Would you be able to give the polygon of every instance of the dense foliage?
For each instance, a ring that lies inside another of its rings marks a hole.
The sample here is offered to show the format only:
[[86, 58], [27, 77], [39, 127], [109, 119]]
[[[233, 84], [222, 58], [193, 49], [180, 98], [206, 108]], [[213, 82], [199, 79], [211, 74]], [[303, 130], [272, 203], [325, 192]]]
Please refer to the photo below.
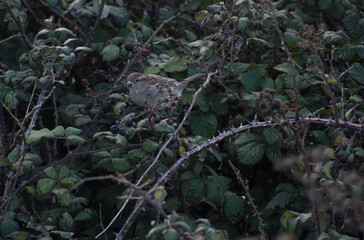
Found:
[[[364, 124], [364, 3], [360, 0], [232, 0], [223, 1], [203, 0], [146, 1], [112, 0], [0, 0], [0, 155], [0, 239], [94, 239], [197, 239], [235, 239], [243, 237], [262, 239], [364, 239]], [[125, 77], [132, 72], [161, 75], [181, 80], [198, 72], [206, 75], [191, 82], [179, 103], [163, 108], [143, 109], [132, 102], [125, 84]]]

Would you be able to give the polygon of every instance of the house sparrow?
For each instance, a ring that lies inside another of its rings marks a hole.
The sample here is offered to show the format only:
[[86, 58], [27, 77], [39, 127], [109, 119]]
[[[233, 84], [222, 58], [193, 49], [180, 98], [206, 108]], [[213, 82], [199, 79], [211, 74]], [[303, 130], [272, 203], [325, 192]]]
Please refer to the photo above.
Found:
[[177, 100], [182, 96], [182, 91], [186, 88], [188, 83], [193, 80], [203, 75], [204, 74], [197, 74], [185, 79], [181, 81], [176, 80], [171, 78], [167, 78], [152, 74], [148, 75], [140, 73], [135, 72], [130, 74], [127, 78], [127, 87], [129, 91], [130, 96], [133, 102], [140, 106], [145, 107], [153, 108], [159, 105], [160, 106], [163, 104], [167, 104]]

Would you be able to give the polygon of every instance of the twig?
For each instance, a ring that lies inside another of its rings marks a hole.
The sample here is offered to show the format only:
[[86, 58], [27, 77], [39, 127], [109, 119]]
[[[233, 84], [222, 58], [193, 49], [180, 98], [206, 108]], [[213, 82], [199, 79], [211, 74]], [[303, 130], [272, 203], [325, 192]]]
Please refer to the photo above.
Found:
[[21, 34], [19, 33], [16, 34], [2, 40], [0, 40], [0, 44], [1, 44], [16, 37], [21, 36]]
[[106, 1], [107, 0], [102, 0], [99, 11], [96, 18], [95, 22], [89, 34], [89, 36], [87, 40], [87, 45], [89, 45], [89, 43], [93, 37], [95, 33], [96, 29], [98, 26], [99, 25], [102, 14]]
[[257, 217], [258, 221], [260, 234], [260, 238], [261, 240], [265, 240], [269, 238], [268, 237], [264, 230], [264, 226], [263, 221], [260, 215], [262, 214], [258, 212], [257, 208], [254, 203], [253, 199], [250, 194], [249, 189], [249, 188], [244, 182], [241, 177], [239, 173], [239, 171], [233, 164], [230, 160], [228, 162], [231, 168], [235, 174], [238, 181], [242, 186], [243, 187], [249, 203], [253, 210], [255, 216]]
[[269, 0], [269, 3], [272, 10], [272, 14], [276, 31], [278, 34], [280, 38], [281, 44], [284, 50], [286, 55], [287, 55], [288, 61], [289, 62], [291, 66], [292, 76], [292, 86], [294, 93], [295, 113], [295, 118], [297, 122], [299, 119], [299, 112], [298, 95], [298, 91], [296, 82], [295, 65], [294, 61], [290, 52], [289, 51], [284, 39], [283, 34], [279, 28], [276, 12], [277, 11], [271, 0]]

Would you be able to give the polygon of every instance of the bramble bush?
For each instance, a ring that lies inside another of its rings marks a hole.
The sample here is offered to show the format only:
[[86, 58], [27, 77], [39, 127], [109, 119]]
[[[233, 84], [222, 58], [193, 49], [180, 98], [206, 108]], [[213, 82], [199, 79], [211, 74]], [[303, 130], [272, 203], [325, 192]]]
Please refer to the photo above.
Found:
[[[364, 239], [364, 136], [364, 3], [359, 0], [257, 0], [209, 1], [195, 0], [180, 1], [64, 0], [0, 0], [1, 27], [0, 36], [0, 191], [0, 239], [24, 240], [29, 239], [189, 239]], [[154, 109], [143, 109], [132, 102], [125, 84], [125, 77], [132, 72], [161, 75], [181, 80], [197, 73], [205, 74], [190, 83], [179, 103], [169, 107]]]

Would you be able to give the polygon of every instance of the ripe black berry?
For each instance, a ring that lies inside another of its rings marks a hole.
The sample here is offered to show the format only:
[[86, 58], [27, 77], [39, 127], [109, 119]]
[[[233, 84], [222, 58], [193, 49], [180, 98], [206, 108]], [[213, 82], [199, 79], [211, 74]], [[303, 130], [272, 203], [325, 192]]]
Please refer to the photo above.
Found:
[[119, 127], [117, 125], [113, 125], [110, 127], [110, 131], [114, 134], [118, 133], [119, 131]]
[[119, 68], [115, 67], [112, 69], [112, 73], [115, 75], [118, 75], [120, 72]]
[[267, 107], [265, 103], [261, 103], [259, 106], [261, 110], [262, 109], [263, 110], [267, 108], [265, 107]]
[[147, 49], [142, 49], [140, 53], [140, 55], [144, 57], [148, 57], [150, 55], [150, 51]]
[[119, 134], [123, 136], [125, 136], [127, 132], [126, 131], [126, 130], [121, 128], [120, 130], [119, 128]]
[[130, 127], [134, 126], [133, 125], [133, 121], [130, 119], [129, 119], [125, 122], [125, 126]]
[[104, 70], [100, 69], [98, 70], [97, 70], [94, 72], [95, 76], [97, 79], [102, 80], [104, 78], [105, 74]]
[[132, 43], [126, 43], [124, 46], [125, 50], [130, 52], [134, 51], [134, 44]]
[[89, 83], [87, 79], [83, 79], [81, 80], [81, 84], [83, 87], [87, 87]]
[[102, 111], [105, 113], [106, 113], [110, 112], [112, 107], [111, 104], [106, 102], [107, 103], [103, 103], [102, 107]]
[[85, 106], [85, 108], [87, 111], [91, 110], [93, 106], [92, 102], [87, 102]]
[[275, 109], [279, 109], [281, 106], [281, 102], [278, 100], [274, 100], [272, 103], [272, 108]]
[[157, 124], [161, 122], [161, 121], [160, 117], [157, 117], [154, 119], [154, 123]]

